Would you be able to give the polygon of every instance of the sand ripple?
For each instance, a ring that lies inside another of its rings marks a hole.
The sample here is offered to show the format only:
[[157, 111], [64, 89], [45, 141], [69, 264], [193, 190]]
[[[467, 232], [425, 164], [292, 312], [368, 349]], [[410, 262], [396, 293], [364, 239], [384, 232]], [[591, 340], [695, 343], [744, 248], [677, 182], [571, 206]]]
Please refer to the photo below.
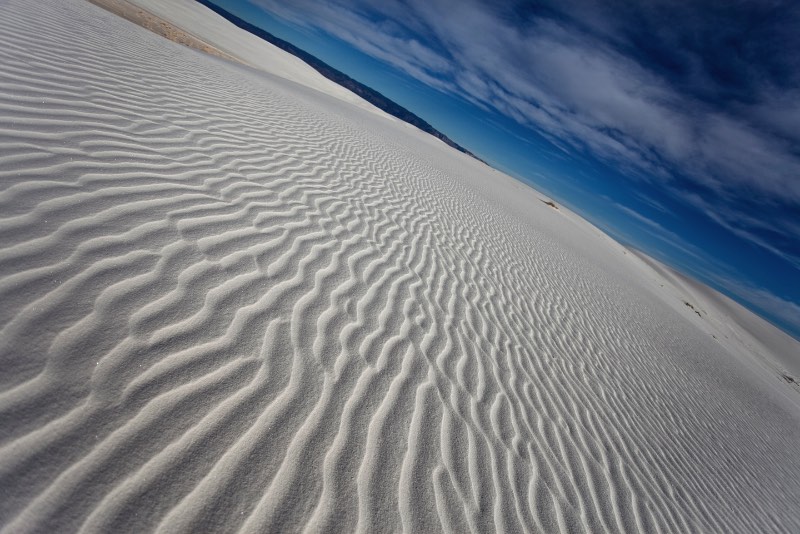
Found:
[[800, 531], [799, 412], [680, 314], [646, 291], [638, 264], [569, 215], [548, 208], [528, 189], [412, 130], [300, 86], [179, 47], [79, 0], [34, 2], [16, 1], [0, 5], [0, 523], [7, 532], [282, 531], [667, 532]]

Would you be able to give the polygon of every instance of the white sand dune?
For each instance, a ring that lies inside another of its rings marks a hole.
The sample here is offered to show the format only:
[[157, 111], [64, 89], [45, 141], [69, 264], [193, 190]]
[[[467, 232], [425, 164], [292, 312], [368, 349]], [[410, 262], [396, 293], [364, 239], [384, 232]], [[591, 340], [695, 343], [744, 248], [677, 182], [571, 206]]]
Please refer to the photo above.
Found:
[[414, 129], [276, 74], [264, 73], [171, 43], [82, 0], [0, 2], [0, 527], [5, 532], [328, 532], [800, 532], [800, 391], [780, 377], [780, 362], [797, 362], [800, 344], [732, 303], [630, 253], [565, 208], [552, 209], [531, 189]]
[[380, 110], [349, 90], [322, 76], [313, 68], [298, 58], [234, 25], [193, 0], [121, 0], [134, 4], [196, 36], [223, 52], [233, 55], [245, 64], [262, 71], [288, 79], [302, 85], [313, 88], [393, 121], [398, 120]]

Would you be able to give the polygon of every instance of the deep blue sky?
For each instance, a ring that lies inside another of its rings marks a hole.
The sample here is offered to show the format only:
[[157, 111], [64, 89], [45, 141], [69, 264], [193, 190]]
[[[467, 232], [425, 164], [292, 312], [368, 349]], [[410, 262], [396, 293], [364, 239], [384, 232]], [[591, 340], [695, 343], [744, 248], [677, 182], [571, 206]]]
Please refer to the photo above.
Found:
[[630, 244], [728, 294], [800, 339], [800, 1], [624, 1], [560, 0], [533, 2], [501, 2], [466, 0], [215, 0], [220, 6], [294, 44], [407, 107], [494, 166], [528, 182], [571, 207], [624, 243]]

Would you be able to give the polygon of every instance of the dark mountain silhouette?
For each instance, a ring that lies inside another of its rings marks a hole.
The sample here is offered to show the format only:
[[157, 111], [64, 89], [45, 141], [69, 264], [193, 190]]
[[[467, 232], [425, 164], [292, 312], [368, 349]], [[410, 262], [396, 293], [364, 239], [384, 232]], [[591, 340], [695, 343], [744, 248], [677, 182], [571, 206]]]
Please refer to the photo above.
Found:
[[220, 7], [208, 0], [195, 0], [220, 15], [235, 25], [297, 57], [316, 70], [325, 77], [346, 88], [385, 112], [441, 140], [450, 146], [478, 160], [484, 162], [472, 153], [449, 138], [417, 115], [378, 92], [354, 79], [294, 45], [242, 19]]

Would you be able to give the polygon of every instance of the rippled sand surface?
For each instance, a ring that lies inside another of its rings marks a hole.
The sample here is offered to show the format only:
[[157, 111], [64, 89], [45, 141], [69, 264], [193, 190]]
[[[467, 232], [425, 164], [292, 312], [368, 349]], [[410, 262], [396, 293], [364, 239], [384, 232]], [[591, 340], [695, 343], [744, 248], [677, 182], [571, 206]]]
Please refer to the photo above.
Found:
[[799, 344], [724, 298], [629, 252], [562, 206], [554, 209], [534, 190], [399, 122], [283, 78], [179, 46], [82, 0], [12, 1], [0, 3], [0, 527], [6, 532], [329, 532], [800, 532], [800, 391], [781, 377], [779, 362], [796, 360]]

